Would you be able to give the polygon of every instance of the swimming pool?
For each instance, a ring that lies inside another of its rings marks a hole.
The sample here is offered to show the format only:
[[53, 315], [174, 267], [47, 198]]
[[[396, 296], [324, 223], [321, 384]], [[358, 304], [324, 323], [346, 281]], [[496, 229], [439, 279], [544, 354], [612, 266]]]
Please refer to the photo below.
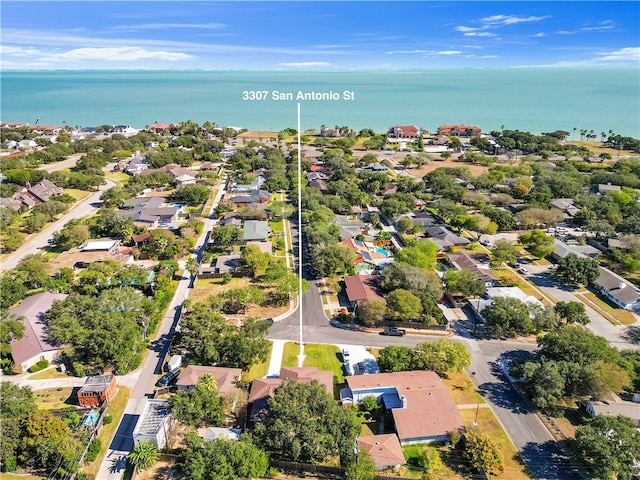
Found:
[[380, 247], [376, 247], [375, 250], [376, 254], [377, 253], [383, 254], [385, 257], [389, 257], [390, 256], [389, 252], [384, 249]]

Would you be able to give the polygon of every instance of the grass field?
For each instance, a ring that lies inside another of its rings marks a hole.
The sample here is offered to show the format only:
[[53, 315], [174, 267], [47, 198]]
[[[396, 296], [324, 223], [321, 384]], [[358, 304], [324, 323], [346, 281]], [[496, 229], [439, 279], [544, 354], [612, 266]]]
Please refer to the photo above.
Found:
[[77, 201], [81, 200], [85, 198], [90, 195], [90, 193], [86, 191], [74, 189], [66, 189], [65, 188], [64, 193], [68, 194], [73, 197]]
[[[303, 366], [308, 367], [315, 367], [319, 369], [333, 372], [334, 376], [334, 383], [340, 384], [345, 382], [341, 359], [339, 359], [339, 349], [333, 345], [315, 344], [304, 344], [304, 353], [305, 357]], [[299, 344], [292, 342], [286, 342], [284, 349], [282, 363], [282, 367], [298, 367]]]
[[465, 372], [464, 371], [459, 373], [453, 373], [449, 374], [449, 378], [443, 378], [443, 382], [447, 387], [451, 395], [453, 400], [456, 405], [467, 405], [472, 404], [485, 403], [483, 399], [474, 388], [473, 384]]
[[34, 395], [37, 408], [45, 410], [62, 409], [77, 406], [77, 401], [76, 392], [81, 387], [59, 387], [57, 388], [44, 389], [34, 391]]
[[28, 377], [29, 380], [47, 379], [56, 378], [66, 378], [67, 375], [59, 372], [55, 366], [53, 366], [33, 374]]
[[0, 480], [42, 480], [46, 478], [47, 477], [41, 477], [33, 475], [25, 474], [2, 473], [0, 473]]
[[[524, 465], [515, 447], [489, 408], [479, 409], [478, 416], [478, 424], [476, 428], [495, 442], [501, 452], [504, 464], [504, 470], [500, 475], [490, 476], [490, 478], [496, 478], [508, 480], [522, 480], [531, 478], [528, 474]], [[473, 423], [476, 416], [476, 409], [460, 410], [460, 412], [466, 428], [474, 428]]]
[[257, 378], [262, 378], [267, 375], [270, 357], [271, 357], [271, 352], [274, 344], [271, 344], [268, 352], [266, 361], [258, 364], [254, 364], [250, 369], [244, 376], [243, 378], [247, 380], [247, 381], [251, 381]]
[[402, 471], [397, 473], [410, 477], [432, 479], [462, 479], [462, 476], [457, 474], [445, 463], [451, 448], [435, 444], [417, 444], [402, 447], [408, 465], [415, 467], [421, 467], [421, 461], [424, 457], [426, 452], [430, 452], [435, 451], [440, 459], [440, 463], [436, 460], [434, 467], [423, 477], [421, 471], [415, 470], [411, 470], [406, 467], [401, 467]]
[[112, 416], [112, 421], [109, 425], [104, 425], [97, 437], [102, 441], [101, 452], [97, 458], [83, 469], [84, 472], [95, 476], [98, 472], [101, 464], [105, 456], [111, 441], [115, 433], [123, 414], [131, 393], [129, 388], [119, 385], [117, 394], [110, 403], [108, 414]]

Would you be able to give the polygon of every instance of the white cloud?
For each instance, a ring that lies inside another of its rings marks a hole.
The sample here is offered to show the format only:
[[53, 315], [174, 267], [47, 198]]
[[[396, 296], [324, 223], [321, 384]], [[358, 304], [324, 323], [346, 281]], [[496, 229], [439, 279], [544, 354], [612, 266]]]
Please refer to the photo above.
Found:
[[458, 55], [462, 53], [461, 51], [453, 50], [445, 50], [443, 51], [431, 52], [430, 55], [435, 55], [439, 56], [440, 55], [447, 56]]
[[540, 32], [535, 34], [532, 36], [537, 38], [541, 37], [544, 37], [546, 33]]
[[626, 47], [621, 49], [613, 51], [601, 53], [599, 57], [594, 60], [604, 62], [612, 61], [619, 62], [619, 61], [630, 62], [628, 61], [636, 62], [640, 62], [640, 47]]
[[149, 24], [121, 25], [112, 27], [112, 30], [121, 31], [153, 30], [191, 29], [196, 29], [217, 30], [226, 28], [226, 25], [221, 23], [205, 23], [201, 24], [197, 23], [151, 23]]
[[468, 32], [463, 34], [465, 35], [463, 36], [476, 37], [484, 37], [489, 38], [496, 37], [499, 35], [489, 32]]
[[609, 20], [604, 20], [606, 21], [599, 22], [599, 24], [595, 26], [590, 27], [590, 26], [581, 27], [580, 30], [583, 31], [602, 31], [611, 30], [615, 28], [615, 25], [613, 21]]
[[519, 23], [537, 22], [545, 19], [549, 16], [537, 16], [521, 17], [510, 15], [494, 15], [492, 16], [483, 18], [480, 20], [485, 26], [486, 29], [490, 26], [500, 26], [511, 25]]
[[278, 66], [297, 67], [327, 67], [332, 66], [332, 64], [328, 62], [289, 62], [285, 63], [279, 63]]
[[156, 60], [173, 61], [190, 60], [196, 58], [192, 55], [178, 52], [173, 52], [158, 50], [148, 50], [138, 47], [117, 47], [95, 48], [88, 47], [84, 48], [73, 49], [63, 53], [51, 55], [48, 60], [61, 61], [83, 61], [90, 60], [113, 61], [122, 61], [127, 62], [143, 60]]
[[396, 54], [426, 54], [430, 53], [429, 51], [425, 50], [421, 50], [415, 49], [417, 50], [400, 50], [385, 52], [389, 55]]
[[31, 47], [18, 47], [12, 46], [0, 45], [0, 53], [7, 55], [19, 57], [38, 56], [45, 54], [41, 50]]
[[456, 26], [455, 29], [456, 31], [465, 32], [473, 32], [479, 30], [479, 28], [468, 27], [464, 26]]

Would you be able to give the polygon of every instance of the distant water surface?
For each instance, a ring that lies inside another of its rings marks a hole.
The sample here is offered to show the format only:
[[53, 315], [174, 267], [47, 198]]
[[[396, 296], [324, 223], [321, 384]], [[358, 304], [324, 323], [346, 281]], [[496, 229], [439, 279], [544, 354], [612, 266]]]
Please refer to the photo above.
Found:
[[[437, 70], [433, 71], [277, 72], [223, 71], [92, 71], [1, 72], [1, 101], [0, 120], [19, 122], [61, 125], [64, 121], [73, 126], [96, 126], [106, 124], [128, 124], [140, 129], [155, 122], [168, 123], [189, 120], [273, 131], [296, 126], [296, 96], [298, 91], [306, 92], [337, 93], [341, 100], [301, 101], [301, 129], [319, 128], [321, 124], [347, 126], [358, 130], [368, 127], [380, 132], [395, 124], [413, 124], [434, 132], [439, 125], [463, 123], [480, 126], [485, 132], [502, 127], [538, 133], [560, 129], [578, 133], [582, 129], [593, 130], [599, 140], [602, 130], [640, 138], [640, 70], [636, 68], [544, 68]], [[243, 91], [267, 92], [267, 100], [243, 100]], [[295, 100], [273, 101], [273, 91], [292, 94]], [[343, 91], [354, 91], [355, 100], [342, 100]]]

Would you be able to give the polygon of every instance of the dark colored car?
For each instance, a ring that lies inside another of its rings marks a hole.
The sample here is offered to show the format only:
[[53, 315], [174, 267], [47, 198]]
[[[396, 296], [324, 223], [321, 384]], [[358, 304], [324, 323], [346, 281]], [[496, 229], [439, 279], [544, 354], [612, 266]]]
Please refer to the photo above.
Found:
[[395, 327], [387, 327], [380, 333], [381, 335], [392, 336], [404, 336], [406, 332], [404, 329], [400, 329]]
[[180, 373], [180, 369], [175, 369], [165, 374], [156, 382], [156, 386], [159, 387], [165, 387], [175, 383]]

